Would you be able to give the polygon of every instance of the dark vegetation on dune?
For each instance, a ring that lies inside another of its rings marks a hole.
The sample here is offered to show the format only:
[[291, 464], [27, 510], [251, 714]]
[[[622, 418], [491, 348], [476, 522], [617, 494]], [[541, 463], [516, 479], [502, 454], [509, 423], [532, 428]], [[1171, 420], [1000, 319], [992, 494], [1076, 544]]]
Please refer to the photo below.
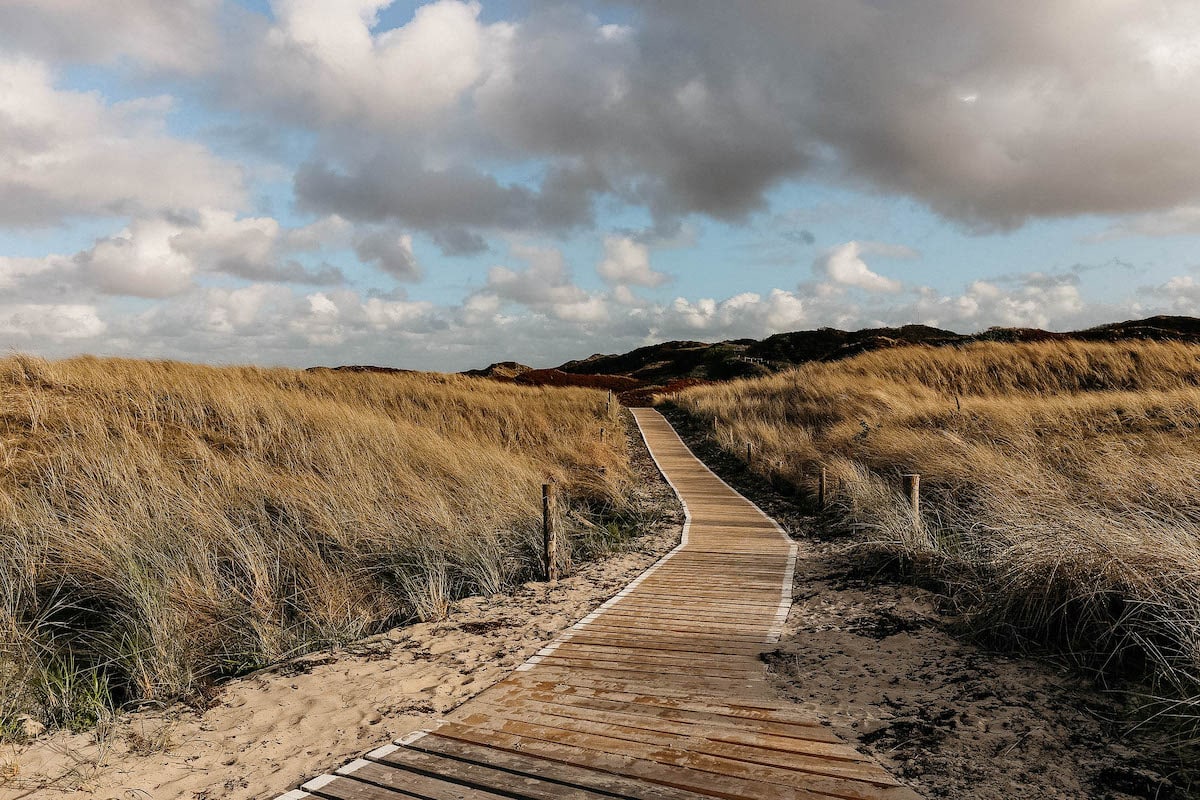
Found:
[[[531, 385], [584, 386], [614, 390], [626, 406], [648, 405], [653, 393], [671, 393], [689, 385], [771, 375], [805, 363], [838, 361], [866, 352], [915, 345], [959, 347], [977, 342], [1028, 343], [1055, 341], [1108, 342], [1139, 340], [1200, 343], [1200, 320], [1190, 317], [1158, 316], [1069, 332], [1054, 332], [1030, 328], [995, 328], [969, 335], [922, 325], [844, 331], [830, 328], [782, 333], [761, 340], [740, 339], [717, 342], [674, 341], [642, 347], [623, 354], [596, 354], [584, 359], [569, 361], [553, 369], [536, 369], [514, 362], [501, 362], [466, 374]], [[597, 383], [599, 377], [628, 379], [625, 383]]]

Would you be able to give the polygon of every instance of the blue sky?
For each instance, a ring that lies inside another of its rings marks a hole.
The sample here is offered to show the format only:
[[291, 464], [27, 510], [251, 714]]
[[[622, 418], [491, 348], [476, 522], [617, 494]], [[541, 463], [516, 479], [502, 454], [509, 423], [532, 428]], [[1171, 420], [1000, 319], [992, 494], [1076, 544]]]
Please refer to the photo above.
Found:
[[1187, 111], [1200, 100], [1200, 13], [1187, 1], [1092, 5], [1073, 2], [841, 1], [594, 3], [343, 0], [131, 0], [106, 9], [60, 0], [9, 0], [0, 13], [0, 342], [10, 349], [55, 357], [86, 353], [269, 364], [368, 363], [454, 371], [508, 358], [539, 365], [670, 339], [716, 340], [822, 326], [855, 327], [918, 322], [964, 331], [1011, 325], [1065, 329], [1155, 314], [1200, 312], [1200, 144]]

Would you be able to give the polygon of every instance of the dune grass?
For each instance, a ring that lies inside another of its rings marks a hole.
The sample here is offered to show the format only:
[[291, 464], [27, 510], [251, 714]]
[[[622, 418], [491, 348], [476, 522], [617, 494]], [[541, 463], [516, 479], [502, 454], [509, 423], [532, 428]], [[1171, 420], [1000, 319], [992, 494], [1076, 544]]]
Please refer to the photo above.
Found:
[[219, 676], [237, 674], [307, 650], [355, 639], [411, 619], [438, 619], [458, 596], [501, 591], [540, 574], [541, 483], [556, 479], [567, 542], [559, 547], [564, 566], [613, 545], [621, 536], [630, 468], [619, 420], [606, 407], [604, 393], [590, 390], [529, 388], [454, 376], [206, 367], [178, 363], [84, 358], [52, 363], [18, 355], [0, 362], [0, 736], [18, 734], [25, 715], [44, 724], [82, 729], [95, 725], [114, 705], [197, 697]]
[[[713, 438], [731, 454], [744, 459], [746, 442], [753, 443], [753, 470], [814, 495], [817, 464], [827, 468], [832, 499], [828, 523], [844, 523], [865, 532], [871, 549], [896, 556], [923, 578], [936, 578], [977, 633], [1000, 643], [1052, 648], [1103, 676], [1148, 680], [1146, 715], [1177, 721], [1184, 739], [1200, 739], [1200, 473], [1200, 347], [1173, 343], [1051, 343], [975, 344], [959, 348], [910, 347], [872, 352], [840, 362], [815, 363], [775, 376], [690, 389], [665, 398], [707, 426]], [[922, 514], [915, 520], [901, 491], [903, 472], [921, 474]]]

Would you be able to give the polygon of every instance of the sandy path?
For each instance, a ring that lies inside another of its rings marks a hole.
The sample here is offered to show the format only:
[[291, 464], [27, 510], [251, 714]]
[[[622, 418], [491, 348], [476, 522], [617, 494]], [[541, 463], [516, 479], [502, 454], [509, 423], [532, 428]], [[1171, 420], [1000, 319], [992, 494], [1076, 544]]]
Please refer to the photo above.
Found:
[[447, 620], [399, 628], [340, 650], [315, 653], [224, 684], [209, 708], [199, 711], [183, 707], [123, 715], [101, 735], [58, 732], [23, 746], [0, 745], [0, 800], [70, 796], [123, 800], [184, 798], [188, 800], [245, 799], [276, 795], [367, 750], [423, 726], [498, 681], [560, 632], [593, 610], [678, 543], [682, 519], [673, 496], [636, 438], [639, 505], [664, 513], [663, 522], [637, 541], [633, 549], [585, 566], [553, 587], [540, 583], [527, 584], [512, 595], [460, 600]]
[[1178, 767], [1164, 760], [1154, 740], [1123, 734], [1122, 719], [1129, 719], [1119, 694], [1104, 691], [1062, 664], [987, 649], [959, 635], [938, 594], [908, 583], [871, 554], [863, 539], [845, 535], [830, 536], [765, 482], [746, 473], [741, 463], [719, 454], [674, 414], [670, 417], [687, 442], [718, 473], [777, 519], [795, 538], [799, 546], [791, 608], [778, 649], [766, 656], [780, 693], [829, 724], [842, 738], [866, 751], [926, 797], [983, 800], [1035, 798], [1050, 800], [1164, 800], [1198, 796]]

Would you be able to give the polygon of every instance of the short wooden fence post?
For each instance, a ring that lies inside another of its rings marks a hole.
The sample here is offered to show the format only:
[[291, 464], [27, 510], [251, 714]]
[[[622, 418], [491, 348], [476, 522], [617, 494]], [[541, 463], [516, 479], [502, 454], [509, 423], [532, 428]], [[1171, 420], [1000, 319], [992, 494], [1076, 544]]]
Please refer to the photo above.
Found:
[[825, 465], [820, 465], [818, 476], [818, 493], [817, 491], [818, 507], [822, 510], [826, 508], [827, 502], [827, 473]]
[[920, 524], [920, 474], [913, 473], [903, 474], [905, 492], [908, 497], [914, 522]]
[[753, 458], [752, 443], [748, 441], [746, 444], [746, 461], [748, 465], [752, 464]]
[[557, 581], [559, 576], [558, 571], [557, 546], [557, 535], [554, 517], [553, 500], [553, 483], [545, 483], [542, 487], [543, 527], [543, 552], [544, 572], [547, 581]]

